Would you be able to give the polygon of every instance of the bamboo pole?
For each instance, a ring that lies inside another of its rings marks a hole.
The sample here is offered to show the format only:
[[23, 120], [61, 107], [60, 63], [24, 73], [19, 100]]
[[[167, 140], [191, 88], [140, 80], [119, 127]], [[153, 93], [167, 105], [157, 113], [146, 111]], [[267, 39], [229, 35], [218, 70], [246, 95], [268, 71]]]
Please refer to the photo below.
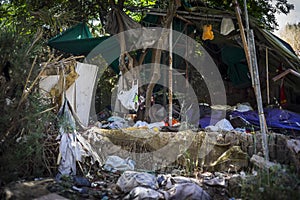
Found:
[[[245, 53], [248, 64], [250, 75], [251, 73], [252, 85], [256, 96], [256, 100], [258, 108], [258, 112], [262, 137], [262, 144], [264, 156], [265, 160], [269, 160], [269, 156], [268, 145], [267, 136], [266, 131], [267, 133], [267, 127], [266, 120], [264, 114], [262, 102], [260, 83], [258, 68], [257, 60], [256, 56], [255, 43], [253, 30], [249, 28], [248, 33], [248, 44], [245, 35], [239, 7], [237, 1], [237, 0], [234, 1], [235, 7], [235, 9], [239, 26]], [[247, 0], [244, 0], [245, 8], [245, 13], [247, 13], [246, 1]], [[247, 18], [245, 22], [249, 23]], [[248, 16], [247, 14], [245, 15]], [[248, 28], [248, 23], [247, 26]]]
[[172, 82], [173, 82], [172, 77], [172, 51], [173, 45], [172, 39], [173, 41], [172, 32], [172, 23], [171, 21], [169, 32], [169, 85], [168, 83], [169, 91], [168, 95], [169, 103], [169, 115], [168, 123], [169, 121], [169, 126], [172, 126], [172, 100], [173, 102], [172, 95], [173, 91]]
[[264, 156], [265, 160], [269, 160], [269, 154], [267, 136], [267, 126], [262, 103], [261, 91], [260, 84], [258, 68], [256, 54], [254, 37], [253, 30], [250, 30], [250, 35], [249, 33], [250, 38], [249, 39], [250, 55], [252, 60], [253, 66], [253, 76], [256, 90], [256, 98], [257, 102], [258, 110], [260, 125], [261, 132], [262, 136], [262, 145], [264, 153]]
[[283, 72], [272, 78], [273, 81], [277, 81], [282, 78], [291, 73], [292, 74], [297, 77], [300, 78], [300, 73], [297, 72], [292, 69], [288, 69]]
[[[29, 94], [37, 82], [40, 78], [46, 68], [48, 63], [49, 63], [53, 56], [54, 55], [51, 55], [44, 67], [42, 67], [41, 71], [39, 73], [32, 83], [29, 87], [30, 88], [24, 88], [21, 98], [18, 105], [17, 109], [19, 109], [22, 104], [27, 98]], [[34, 66], [34, 63], [31, 65]], [[29, 79], [30, 78], [26, 79], [29, 80]], [[35, 59], [34, 62], [36, 61]], [[27, 83], [26, 84], [27, 86]]]
[[268, 52], [268, 47], [266, 47], [266, 79], [267, 95], [267, 102], [269, 106], [270, 103], [270, 95], [269, 80], [269, 67]]
[[[244, 6], [245, 20], [246, 26], [247, 38], [247, 42], [249, 46], [250, 30], [249, 21], [247, 7], [247, 0], [244, 0]], [[253, 77], [253, 70], [251, 69], [253, 64], [252, 65], [252, 61], [253, 60], [249, 59], [250, 68], [249, 68], [251, 76], [251, 77]], [[253, 89], [254, 87], [254, 82], [253, 78], [252, 78], [251, 79]], [[247, 48], [248, 54], [250, 54], [250, 50], [248, 45], [248, 50]], [[236, 4], [237, 6], [237, 2], [236, 0]], [[240, 19], [240, 14], [239, 17]]]
[[236, 0], [234, 1], [235, 7], [236, 16], [237, 18], [241, 37], [244, 48], [244, 50], [247, 61], [248, 67], [251, 74], [252, 71], [252, 67], [250, 57], [248, 45], [242, 21], [240, 13], [240, 10], [237, 2]]

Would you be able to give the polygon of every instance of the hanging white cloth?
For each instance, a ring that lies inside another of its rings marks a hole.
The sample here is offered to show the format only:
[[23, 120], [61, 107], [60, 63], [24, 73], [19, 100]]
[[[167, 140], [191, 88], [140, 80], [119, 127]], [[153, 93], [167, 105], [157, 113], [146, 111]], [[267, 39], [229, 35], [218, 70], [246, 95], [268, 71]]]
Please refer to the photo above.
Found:
[[234, 30], [235, 30], [234, 24], [231, 18], [225, 17], [222, 20], [221, 25], [221, 29], [220, 33], [223, 35], [227, 35]]
[[76, 161], [81, 161], [81, 157], [83, 153], [83, 149], [81, 145], [77, 140], [77, 135], [75, 121], [74, 117], [72, 115], [70, 108], [70, 104], [66, 98], [64, 98], [64, 102], [61, 107], [58, 115], [59, 115], [61, 121], [60, 122], [60, 128], [59, 130], [60, 134], [57, 139], [60, 139], [60, 145], [59, 150], [61, 158], [59, 165], [58, 170], [61, 175], [76, 175]]

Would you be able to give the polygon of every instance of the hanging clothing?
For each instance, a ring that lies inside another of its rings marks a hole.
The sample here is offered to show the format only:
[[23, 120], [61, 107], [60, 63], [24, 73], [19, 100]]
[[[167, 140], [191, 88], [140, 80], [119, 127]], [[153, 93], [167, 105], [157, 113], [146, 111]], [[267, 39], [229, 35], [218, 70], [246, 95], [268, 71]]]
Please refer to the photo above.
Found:
[[281, 80], [280, 91], [280, 104], [283, 108], [284, 107], [287, 105], [287, 99], [285, 94], [284, 85], [284, 79]]
[[76, 161], [81, 161], [81, 158], [83, 153], [83, 149], [81, 145], [77, 140], [77, 136], [75, 120], [71, 112], [70, 108], [70, 104], [67, 99], [68, 98], [64, 98], [64, 100], [63, 104], [60, 109], [58, 115], [60, 119], [60, 126], [59, 130], [60, 134], [57, 138], [57, 140], [60, 140], [59, 152], [61, 157], [58, 168], [59, 174], [57, 177], [59, 179], [61, 175], [76, 175]]

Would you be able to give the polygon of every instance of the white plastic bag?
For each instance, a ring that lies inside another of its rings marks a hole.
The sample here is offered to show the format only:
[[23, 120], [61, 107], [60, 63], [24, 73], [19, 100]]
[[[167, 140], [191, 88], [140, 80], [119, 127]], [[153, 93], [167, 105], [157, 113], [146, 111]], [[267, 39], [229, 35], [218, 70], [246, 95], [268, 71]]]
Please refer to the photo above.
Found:
[[142, 172], [129, 171], [125, 171], [118, 180], [117, 183], [117, 185], [121, 190], [122, 191], [126, 193], [131, 191], [134, 188], [138, 186], [143, 186], [149, 188], [156, 189], [154, 190], [158, 189], [158, 184], [155, 176], [151, 174]]
[[209, 130], [214, 132], [221, 131], [232, 131], [234, 129], [230, 122], [226, 119], [223, 119], [219, 121], [213, 126], [208, 126], [204, 129]]
[[137, 111], [138, 107], [137, 94], [138, 96], [138, 84], [133, 84], [131, 89], [127, 91], [123, 90], [120, 91], [117, 96], [118, 99], [124, 107], [130, 110], [132, 110]]
[[113, 172], [119, 171], [134, 170], [135, 164], [136, 163], [132, 160], [128, 158], [127, 159], [123, 159], [118, 156], [108, 156], [108, 157], [105, 163], [104, 168], [105, 170]]

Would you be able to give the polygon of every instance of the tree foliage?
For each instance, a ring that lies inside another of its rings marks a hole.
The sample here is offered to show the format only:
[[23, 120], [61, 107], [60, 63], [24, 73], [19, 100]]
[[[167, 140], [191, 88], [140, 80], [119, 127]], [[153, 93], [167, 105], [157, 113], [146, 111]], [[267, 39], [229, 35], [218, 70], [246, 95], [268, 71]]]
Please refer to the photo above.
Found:
[[280, 36], [287, 42], [290, 44], [298, 56], [300, 56], [300, 23], [296, 24], [287, 24], [282, 32], [280, 32]]
[[[51, 31], [51, 35], [55, 35], [59, 31], [66, 27], [81, 21], [99, 20], [103, 26], [106, 23], [105, 16], [112, 6], [118, 6], [125, 10], [131, 16], [138, 21], [141, 17], [141, 13], [137, 12], [131, 12], [125, 8], [134, 7], [142, 8], [147, 7], [152, 7], [167, 8], [168, 6], [169, 0], [158, 1], [154, 0], [121, 0], [117, 1], [113, 0], [90, 0], [86, 1], [76, 0], [71, 1], [67, 0], [54, 0], [44, 1], [30, 0], [26, 1], [20, 0], [16, 0], [12, 1], [1, 1], [0, 10], [1, 15], [0, 20], [0, 25], [9, 25], [13, 23], [20, 25], [20, 29], [26, 27], [34, 30], [38, 27], [45, 26]], [[270, 29], [276, 29], [278, 25], [275, 16], [276, 13], [280, 13], [287, 14], [294, 9], [294, 5], [288, 2], [288, 0], [274, 0], [270, 1], [260, 0], [247, 0], [247, 6], [250, 16], [258, 20], [266, 27]], [[193, 6], [204, 6], [227, 10], [233, 10], [231, 0], [182, 0], [182, 4], [187, 4]], [[243, 0], [238, 0], [239, 5], [243, 8]]]
[[[277, 13], [287, 14], [292, 10], [294, 9], [294, 5], [288, 2], [288, 0], [273, 0], [269, 1], [263, 0], [247, 0], [247, 7], [250, 18], [251, 17], [258, 20], [264, 27], [269, 29], [272, 30], [277, 29], [278, 25], [275, 15]], [[212, 7], [219, 8], [226, 10], [232, 10], [232, 0], [222, 0], [224, 1], [208, 0], [210, 1], [206, 1], [208, 6]], [[243, 10], [244, 1], [242, 0], [238, 0], [238, 2], [242, 10]]]

